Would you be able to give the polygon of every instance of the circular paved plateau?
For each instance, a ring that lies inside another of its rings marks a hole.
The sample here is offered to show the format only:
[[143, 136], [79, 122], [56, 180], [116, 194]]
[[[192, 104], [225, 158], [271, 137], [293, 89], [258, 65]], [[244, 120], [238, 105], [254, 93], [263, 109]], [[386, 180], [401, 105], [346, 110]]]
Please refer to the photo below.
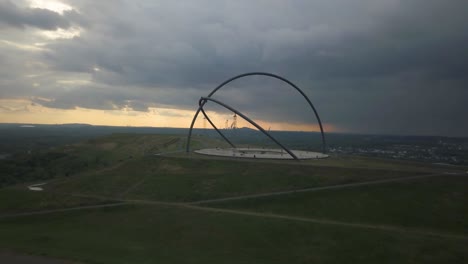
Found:
[[[281, 149], [275, 149], [253, 148], [212, 148], [210, 149], [202, 149], [194, 151], [196, 153], [206, 155], [218, 156], [240, 158], [263, 159], [278, 159], [287, 160], [294, 159], [287, 152]], [[323, 153], [297, 150], [290, 150], [300, 159], [319, 159], [326, 158], [329, 156]]]

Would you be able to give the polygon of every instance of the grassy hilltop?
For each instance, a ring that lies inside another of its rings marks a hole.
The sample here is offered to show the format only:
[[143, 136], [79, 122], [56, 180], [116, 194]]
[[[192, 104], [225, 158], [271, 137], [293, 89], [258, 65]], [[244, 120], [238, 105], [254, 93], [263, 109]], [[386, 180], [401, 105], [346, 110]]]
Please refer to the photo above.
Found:
[[[369, 263], [462, 263], [467, 261], [468, 231], [468, 175], [463, 167], [450, 168], [419, 163], [367, 158], [343, 157], [298, 162], [290, 161], [253, 161], [209, 157], [185, 153], [185, 137], [177, 135], [150, 135], [116, 134], [49, 149], [36, 153], [20, 155], [9, 161], [2, 161], [0, 178], [4, 186], [0, 191], [0, 250], [64, 258], [85, 263]], [[225, 146], [220, 141], [196, 136], [191, 148]], [[46, 183], [42, 192], [30, 192], [26, 186], [36, 183]]]

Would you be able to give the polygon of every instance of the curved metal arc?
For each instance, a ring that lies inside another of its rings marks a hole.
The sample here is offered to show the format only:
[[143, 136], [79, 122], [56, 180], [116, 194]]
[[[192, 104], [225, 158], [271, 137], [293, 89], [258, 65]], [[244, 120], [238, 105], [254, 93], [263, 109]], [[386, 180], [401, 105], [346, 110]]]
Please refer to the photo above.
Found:
[[[221, 137], [231, 145], [231, 147], [236, 148], [234, 144], [218, 129], [208, 116], [204, 110], [202, 105], [200, 103], [200, 109], [205, 118]], [[201, 103], [201, 101], [198, 102]]]
[[202, 109], [204, 107], [203, 106], [207, 101], [211, 101], [220, 105], [226, 108], [240, 116], [250, 123], [258, 129], [264, 134], [267, 136], [279, 146], [283, 149], [296, 160], [300, 159], [290, 150], [284, 146], [271, 135], [255, 122], [240, 112], [230, 106], [210, 97], [201, 97], [199, 101], [199, 104]]
[[190, 151], [190, 145], [192, 132], [194, 124], [202, 108], [200, 105], [196, 112], [193, 119], [192, 120], [189, 131], [186, 144], [186, 152], [189, 153]]
[[[317, 111], [310, 100], [301, 89], [300, 89], [294, 84], [290, 81], [280, 76], [271, 73], [261, 72], [251, 72], [249, 73], [245, 73], [231, 78], [225, 81], [216, 87], [207, 97], [211, 97], [214, 93], [227, 84], [237, 79], [248, 76], [256, 75], [273, 77], [287, 83], [298, 91], [306, 100], [309, 105], [312, 109], [318, 121], [321, 133], [322, 141], [322, 149], [323, 153], [326, 153], [326, 143], [322, 123]], [[206, 101], [204, 101], [199, 107], [193, 118], [189, 131], [187, 140], [186, 151], [187, 153], [190, 152], [190, 141], [193, 128], [195, 122]]]

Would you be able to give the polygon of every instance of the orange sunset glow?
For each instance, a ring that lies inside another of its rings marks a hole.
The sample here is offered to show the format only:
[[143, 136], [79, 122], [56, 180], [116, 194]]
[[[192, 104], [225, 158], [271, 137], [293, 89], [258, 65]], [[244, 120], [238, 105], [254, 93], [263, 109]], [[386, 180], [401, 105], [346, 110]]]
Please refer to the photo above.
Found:
[[[59, 109], [49, 108], [32, 103], [27, 100], [0, 100], [1, 105], [3, 106], [0, 110], [0, 122], [5, 123], [49, 124], [84, 123], [82, 124], [116, 126], [135, 126], [158, 127], [188, 128], [192, 120], [195, 110], [183, 110], [167, 108], [149, 108], [148, 112], [135, 111], [130, 109], [126, 110], [102, 110], [81, 108], [69, 109]], [[254, 120], [265, 129], [291, 131], [320, 131], [317, 124], [304, 124], [281, 122], [270, 122], [262, 120]], [[232, 115], [226, 114], [219, 114], [213, 111], [207, 111], [210, 118], [219, 128], [224, 128], [226, 119], [230, 125], [232, 121]], [[195, 125], [196, 128], [211, 128], [209, 124], [204, 122], [200, 114]], [[255, 128], [251, 124], [239, 117], [237, 127], [244, 127]], [[324, 129], [329, 132], [334, 132], [339, 131], [334, 125], [324, 123]]]

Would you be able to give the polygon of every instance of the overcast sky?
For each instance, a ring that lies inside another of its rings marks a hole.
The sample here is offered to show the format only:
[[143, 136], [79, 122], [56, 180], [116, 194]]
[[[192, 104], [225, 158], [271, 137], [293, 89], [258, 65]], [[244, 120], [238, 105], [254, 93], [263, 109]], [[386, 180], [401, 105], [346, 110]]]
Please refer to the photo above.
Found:
[[[330, 130], [363, 133], [468, 136], [468, 1], [464, 0], [183, 0], [174, 1], [140, 0], [80, 0], [40, 1], [0, 0], [0, 122], [30, 122], [67, 123], [80, 122], [86, 111], [102, 118], [89, 123], [99, 123], [112, 118], [125, 118], [125, 124], [138, 125], [137, 119], [146, 116], [152, 126], [172, 125], [158, 120], [178, 119], [178, 126], [187, 128], [200, 96], [205, 96], [222, 81], [239, 74], [252, 71], [272, 72], [288, 78], [307, 94]], [[251, 77], [234, 82], [214, 96], [250, 116], [268, 123], [315, 124], [315, 120], [305, 101], [292, 89], [277, 81], [262, 77]], [[226, 112], [213, 106], [207, 106], [221, 114]]]

